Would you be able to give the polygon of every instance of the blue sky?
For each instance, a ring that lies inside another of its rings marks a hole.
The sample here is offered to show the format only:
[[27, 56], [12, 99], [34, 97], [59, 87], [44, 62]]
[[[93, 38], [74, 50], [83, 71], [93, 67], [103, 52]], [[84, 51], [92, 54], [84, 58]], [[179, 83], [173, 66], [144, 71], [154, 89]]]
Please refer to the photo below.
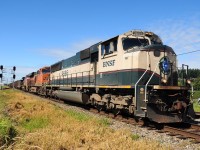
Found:
[[[41, 67], [52, 64], [62, 59], [72, 56], [76, 52], [85, 48], [95, 43], [123, 33], [133, 29], [139, 29], [154, 32], [160, 36], [164, 43], [174, 48], [177, 54], [200, 49], [200, 1], [196, 0], [191, 1], [181, 0], [170, 0], [166, 1], [156, 0], [152, 1], [146, 0], [141, 1], [127, 0], [102, 0], [100, 1], [90, 0], [20, 0], [0, 0], [0, 7], [0, 65], [4, 65], [7, 69], [6, 80], [10, 81], [11, 77], [10, 70], [14, 64], [17, 68], [16, 74], [18, 79], [19, 79], [32, 71], [35, 71]], [[180, 67], [182, 63], [187, 64], [192, 68], [200, 68], [199, 60], [200, 56], [200, 52], [189, 54], [178, 57]]]

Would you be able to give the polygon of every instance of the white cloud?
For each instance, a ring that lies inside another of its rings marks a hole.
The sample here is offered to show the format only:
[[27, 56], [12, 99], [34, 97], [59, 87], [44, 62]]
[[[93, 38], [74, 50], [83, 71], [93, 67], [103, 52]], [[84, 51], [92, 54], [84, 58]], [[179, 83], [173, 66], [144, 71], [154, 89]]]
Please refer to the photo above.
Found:
[[90, 40], [77, 41], [77, 43], [73, 43], [70, 48], [71, 49], [75, 49], [73, 50], [79, 51], [87, 48], [101, 41], [102, 40], [96, 39], [88, 39]]
[[58, 60], [62, 60], [63, 59], [71, 56], [75, 54], [75, 52], [73, 51], [69, 51], [62, 49], [58, 49], [54, 48], [56, 49], [42, 49], [40, 50], [40, 54], [42, 54], [42, 55], [58, 59]]
[[[200, 15], [194, 15], [193, 17], [182, 19], [168, 19], [162, 20], [155, 22], [150, 26], [150, 30], [159, 35], [163, 41], [163, 43], [171, 47], [175, 50], [176, 54], [180, 54], [182, 53], [189, 52], [197, 50], [200, 50]], [[200, 52], [195, 52], [197, 53], [194, 53], [183, 55], [178, 56], [179, 62], [179, 67], [182, 63], [187, 64], [189, 64], [190, 67], [195, 68], [200, 68], [199, 59], [200, 58], [196, 56], [198, 56]]]
[[21, 77], [24, 77], [28, 74], [32, 72], [36, 72], [39, 68], [35, 67], [30, 67], [20, 66], [16, 66], [17, 70], [16, 68], [16, 80], [19, 80], [23, 78]]
[[20, 66], [16, 66], [17, 70], [16, 68], [16, 73], [19, 74], [27, 74], [35, 71], [40, 68], [32, 67], [28, 67]]
[[67, 47], [63, 49], [57, 48], [48, 49], [47, 47], [47, 49], [43, 49], [39, 50], [40, 54], [50, 57], [55, 58], [59, 60], [65, 59], [74, 55], [79, 51], [87, 48], [100, 41], [100, 40], [95, 39], [93, 40], [88, 40], [78, 41], [75, 43], [73, 43]]

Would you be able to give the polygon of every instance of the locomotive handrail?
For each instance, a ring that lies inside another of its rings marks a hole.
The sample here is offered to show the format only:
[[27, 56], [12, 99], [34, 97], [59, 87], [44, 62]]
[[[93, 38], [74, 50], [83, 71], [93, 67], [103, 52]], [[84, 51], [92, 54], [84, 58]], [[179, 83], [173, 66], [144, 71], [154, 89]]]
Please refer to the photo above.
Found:
[[154, 71], [148, 81], [145, 86], [145, 100], [147, 103], [146, 97], [147, 99], [146, 93], [147, 95], [147, 87], [152, 78], [156, 71], [159, 63], [161, 61], [158, 61], [158, 62], [154, 70]]
[[[147, 65], [147, 67], [145, 71], [142, 75], [138, 80], [135, 85], [135, 99], [137, 99], [137, 84], [138, 85], [140, 81], [146, 73], [148, 70], [148, 66], [149, 65]], [[147, 54], [147, 63], [148, 64], [149, 64], [149, 58]], [[137, 108], [137, 100], [136, 101], [136, 110]]]
[[[90, 78], [90, 72], [92, 71], [81, 71], [83, 72], [79, 72], [68, 74], [63, 76], [63, 80], [67, 79], [67, 81], [66, 85], [71, 85], [71, 87], [74, 83], [77, 87], [78, 83], [77, 79], [78, 75], [78, 74], [82, 74], [80, 76], [82, 79], [82, 86], [83, 84], [83, 74], [86, 73], [88, 74], [88, 83], [87, 81], [89, 87], [91, 81]], [[52, 79], [52, 82], [55, 82], [53, 83], [59, 86], [61, 86], [61, 82], [60, 79], [61, 81], [61, 76], [56, 76], [55, 78], [57, 79]], [[75, 76], [74, 79], [75, 77], [75, 82], [72, 82], [73, 75], [75, 75]], [[64, 80], [62, 85], [64, 86], [65, 85]]]
[[[146, 69], [146, 70], [138, 80], [135, 85], [135, 98], [138, 98], [136, 97], [137, 95], [137, 89], [136, 89], [138, 84], [143, 77], [146, 73], [148, 69]], [[137, 103], [137, 101], [135, 102]], [[137, 106], [137, 104], [135, 105]]]

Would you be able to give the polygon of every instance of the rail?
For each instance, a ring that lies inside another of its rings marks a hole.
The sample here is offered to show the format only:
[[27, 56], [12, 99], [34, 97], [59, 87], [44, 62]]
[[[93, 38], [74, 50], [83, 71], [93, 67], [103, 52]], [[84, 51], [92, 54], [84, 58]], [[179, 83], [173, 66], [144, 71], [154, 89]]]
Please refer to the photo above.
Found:
[[196, 142], [200, 143], [200, 136], [199, 131], [200, 133], [200, 127], [199, 125], [195, 125], [191, 124], [191, 127], [188, 129], [183, 129], [177, 128], [166, 126], [164, 126], [163, 130], [167, 132], [173, 133], [173, 134], [177, 135], [177, 134], [187, 138], [191, 138], [195, 140]]

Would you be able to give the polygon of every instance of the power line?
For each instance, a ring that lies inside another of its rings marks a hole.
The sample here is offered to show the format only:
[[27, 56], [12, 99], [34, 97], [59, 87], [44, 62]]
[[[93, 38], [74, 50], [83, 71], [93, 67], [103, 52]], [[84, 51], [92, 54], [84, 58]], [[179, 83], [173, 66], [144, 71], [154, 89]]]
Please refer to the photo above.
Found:
[[196, 52], [200, 51], [200, 50], [194, 50], [196, 51], [184, 52], [186, 53], [177, 54], [177, 56], [183, 55]]

